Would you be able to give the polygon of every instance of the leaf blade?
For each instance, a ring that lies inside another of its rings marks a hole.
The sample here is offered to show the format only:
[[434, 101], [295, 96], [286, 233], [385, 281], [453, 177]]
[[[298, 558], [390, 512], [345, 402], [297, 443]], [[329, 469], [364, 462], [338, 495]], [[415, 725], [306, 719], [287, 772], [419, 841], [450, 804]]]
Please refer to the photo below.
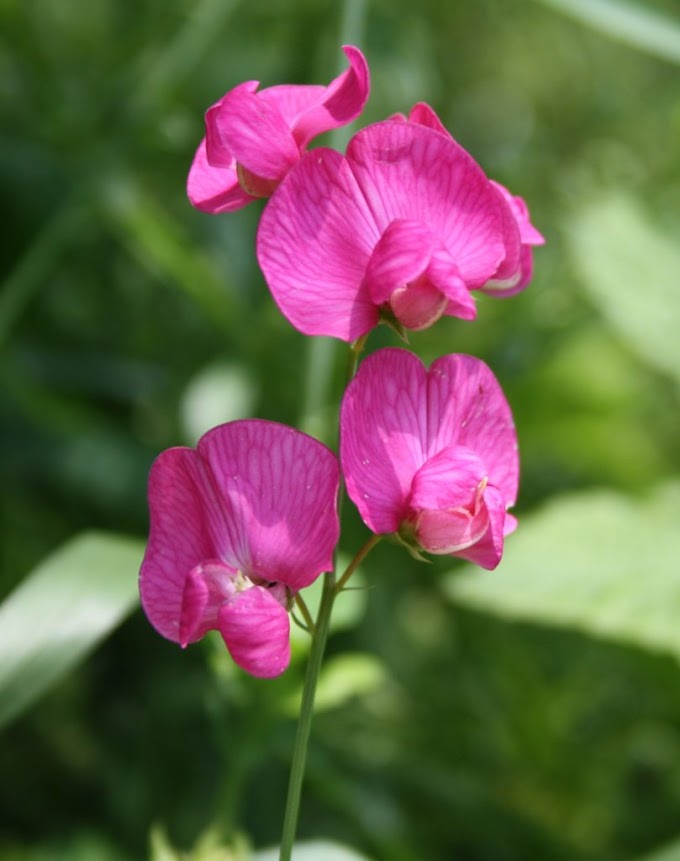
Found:
[[76, 536], [47, 557], [7, 598], [0, 607], [0, 728], [15, 718], [86, 655], [131, 612], [138, 600], [137, 575], [144, 545], [140, 540], [105, 533], [87, 532]]

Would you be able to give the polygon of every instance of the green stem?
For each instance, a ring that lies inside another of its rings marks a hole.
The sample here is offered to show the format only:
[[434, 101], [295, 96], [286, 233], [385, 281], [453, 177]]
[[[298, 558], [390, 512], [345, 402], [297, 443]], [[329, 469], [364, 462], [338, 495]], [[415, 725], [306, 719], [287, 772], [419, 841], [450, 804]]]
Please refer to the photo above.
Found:
[[324, 575], [323, 590], [311, 646], [304, 683], [300, 713], [294, 746], [282, 835], [279, 861], [290, 861], [297, 825], [302, 784], [304, 774], [308, 742], [311, 726], [316, 688], [328, 634], [329, 625], [335, 594], [335, 572], [329, 572]]
[[379, 543], [383, 536], [375, 534], [368, 539], [349, 564], [338, 581], [335, 587], [335, 591], [336, 595], [341, 592], [350, 578], [372, 549]]
[[379, 543], [383, 536], [373, 534], [365, 543], [350, 562], [337, 583], [334, 572], [325, 573], [321, 599], [316, 621], [313, 628], [311, 648], [305, 675], [300, 712], [294, 746], [282, 834], [279, 861], [290, 861], [297, 828], [301, 792], [304, 775], [308, 743], [313, 715], [315, 694], [323, 658], [334, 600], [361, 563], [375, 546]]

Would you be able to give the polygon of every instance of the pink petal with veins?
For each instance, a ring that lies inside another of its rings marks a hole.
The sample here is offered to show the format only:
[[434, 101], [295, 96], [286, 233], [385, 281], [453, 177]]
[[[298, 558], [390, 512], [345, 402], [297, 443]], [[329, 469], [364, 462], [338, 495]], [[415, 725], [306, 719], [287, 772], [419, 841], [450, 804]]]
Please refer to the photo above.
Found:
[[193, 450], [186, 448], [172, 448], [159, 455], [152, 467], [149, 480], [150, 534], [140, 573], [140, 591], [143, 608], [152, 625], [165, 637], [176, 642], [181, 640], [180, 628], [186, 576], [202, 561], [218, 558], [224, 548], [222, 537], [225, 527], [224, 515], [217, 495], [203, 463]]
[[328, 335], [352, 341], [369, 331], [379, 322], [377, 309], [363, 283], [365, 271], [373, 248], [380, 236], [347, 162], [338, 152], [320, 147], [306, 154], [281, 184], [263, 212], [257, 235], [257, 257], [272, 294], [282, 312], [297, 329], [308, 335]]
[[[234, 89], [225, 95], [213, 114], [208, 112], [215, 129], [215, 136], [220, 140], [236, 161], [258, 177], [273, 180], [281, 180], [299, 157], [299, 150], [288, 125], [278, 110], [263, 100], [260, 95], [241, 86]], [[211, 152], [208, 146], [208, 158], [211, 159]]]
[[[386, 348], [366, 358], [346, 391], [341, 408], [340, 455], [348, 492], [368, 527], [378, 534], [398, 532], [403, 525], [407, 536], [412, 529], [421, 546], [429, 552], [461, 555], [487, 567], [495, 567], [502, 551], [504, 533], [512, 530], [514, 522], [505, 509], [516, 501], [518, 478], [518, 458], [515, 432], [509, 406], [495, 377], [484, 363], [473, 357], [455, 354], [438, 359], [427, 372], [418, 358], [406, 351]], [[478, 551], [469, 550], [479, 542]]]
[[313, 438], [286, 426], [262, 420], [244, 420], [217, 427], [202, 437], [197, 450], [212, 476], [221, 505], [225, 513], [225, 561], [249, 576], [283, 584], [296, 591], [312, 583], [321, 572], [331, 570], [333, 563], [333, 552], [338, 538], [337, 495], [339, 472], [337, 460], [331, 451]]
[[257, 198], [245, 192], [239, 185], [235, 167], [214, 167], [209, 164], [206, 153], [206, 142], [204, 138], [199, 145], [189, 172], [187, 183], [187, 193], [190, 201], [195, 208], [210, 214], [215, 214], [234, 211], [245, 206]]
[[332, 81], [314, 103], [308, 105], [292, 123], [292, 131], [300, 149], [304, 149], [311, 139], [320, 134], [347, 124], [359, 116], [367, 100], [370, 88], [370, 77], [367, 63], [363, 54], [358, 48], [349, 45], [342, 48], [350, 64], [348, 69]]
[[347, 388], [341, 408], [340, 425], [340, 448], [342, 465], [348, 492], [368, 527], [379, 534], [396, 532], [408, 509], [407, 503], [413, 477], [425, 461], [427, 444], [426, 370], [418, 358], [405, 350], [388, 348], [368, 356], [360, 365], [358, 373]]
[[505, 529], [505, 523], [508, 516], [505, 509], [505, 501], [497, 489], [490, 486], [485, 489], [481, 514], [485, 515], [487, 523], [486, 531], [475, 543], [464, 549], [456, 552], [453, 555], [479, 565], [488, 570], [493, 570], [499, 563], [502, 557], [504, 542], [504, 534], [508, 534]]
[[477, 358], [461, 354], [453, 354], [437, 359], [429, 368], [427, 393], [428, 403], [428, 457], [432, 457], [448, 445], [455, 444], [467, 447], [475, 452], [485, 464], [490, 484], [499, 488], [508, 506], [516, 502], [519, 473], [516, 432], [511, 411], [500, 385], [488, 366]]
[[381, 233], [396, 219], [406, 219], [423, 223], [435, 234], [450, 255], [469, 289], [481, 286], [496, 270], [505, 255], [501, 207], [496, 194], [481, 169], [468, 153], [451, 139], [427, 127], [397, 120], [377, 123], [364, 129], [354, 136], [348, 145], [347, 158]]
[[288, 613], [265, 587], [254, 586], [239, 593], [231, 600], [222, 605], [219, 611], [218, 628], [233, 659], [244, 670], [254, 676], [262, 678], [273, 678], [284, 672], [290, 662], [290, 625]]

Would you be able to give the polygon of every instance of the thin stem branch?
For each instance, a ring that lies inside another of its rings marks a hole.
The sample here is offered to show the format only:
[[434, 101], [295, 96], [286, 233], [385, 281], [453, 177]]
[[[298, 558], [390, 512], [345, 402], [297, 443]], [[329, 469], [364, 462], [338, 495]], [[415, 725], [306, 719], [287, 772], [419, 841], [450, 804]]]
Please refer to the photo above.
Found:
[[336, 595], [342, 591], [352, 575], [370, 552], [381, 540], [383, 536], [375, 534], [369, 538], [351, 561], [337, 582], [335, 588]]
[[295, 597], [295, 602], [297, 607], [300, 611], [309, 632], [313, 634], [316, 626], [308, 607], [301, 595], [298, 592]]

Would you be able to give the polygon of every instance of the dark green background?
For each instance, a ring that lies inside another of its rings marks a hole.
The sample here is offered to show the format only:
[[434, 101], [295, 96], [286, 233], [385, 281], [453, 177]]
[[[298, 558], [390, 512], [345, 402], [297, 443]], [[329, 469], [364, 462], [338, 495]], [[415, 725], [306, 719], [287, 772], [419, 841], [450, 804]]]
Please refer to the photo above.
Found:
[[[2, 226], [0, 308], [1, 401], [0, 595], [4, 596], [49, 552], [78, 531], [95, 527], [143, 536], [147, 525], [145, 486], [150, 461], [164, 447], [193, 441], [181, 407], [198, 375], [216, 363], [252, 391], [249, 414], [309, 427], [330, 441], [344, 360], [340, 345], [321, 409], [304, 419], [310, 344], [278, 314], [256, 265], [254, 238], [260, 204], [230, 216], [210, 217], [192, 210], [183, 190], [206, 107], [239, 81], [322, 83], [335, 76], [340, 62], [340, 3], [131, 0], [2, 0], [0, 54]], [[529, 290], [508, 301], [481, 298], [476, 323], [448, 319], [412, 338], [412, 348], [428, 360], [447, 352], [471, 352], [492, 364], [516, 412], [523, 466], [519, 519], [564, 491], [603, 486], [636, 496], [679, 471], [677, 375], [632, 342], [592, 289], [574, 226], [601, 200], [625, 200], [651, 230], [677, 246], [680, 224], [680, 92], [678, 64], [622, 43], [531, 0], [426, 0], [420, 3], [367, 2], [359, 43], [370, 63], [373, 90], [362, 124], [427, 100], [488, 173], [524, 197], [548, 244], [535, 254], [535, 278]], [[635, 859], [680, 835], [680, 672], [673, 658], [552, 628], [515, 623], [450, 605], [439, 585], [451, 562], [420, 565], [386, 544], [366, 564], [367, 611], [357, 628], [332, 637], [330, 652], [361, 651], [381, 658], [389, 680], [321, 714], [315, 725], [300, 832], [345, 841], [378, 861], [614, 861]], [[300, 663], [276, 683], [256, 682], [230, 670], [225, 652], [212, 642], [182, 651], [157, 637], [139, 611], [81, 667], [0, 737], [0, 858], [4, 861], [146, 858], [150, 827], [160, 822], [175, 844], [187, 848], [213, 823], [246, 831], [257, 847], [278, 840], [294, 722], [280, 707], [300, 681]], [[646, 277], [624, 288], [645, 302], [656, 272], [642, 249], [635, 257]], [[342, 549], [353, 554], [366, 534], [356, 516], [349, 516]], [[208, 403], [229, 418], [241, 408], [217, 387]], [[677, 1], [643, 4], [680, 20]], [[383, 329], [370, 337], [369, 349], [397, 342]]]

